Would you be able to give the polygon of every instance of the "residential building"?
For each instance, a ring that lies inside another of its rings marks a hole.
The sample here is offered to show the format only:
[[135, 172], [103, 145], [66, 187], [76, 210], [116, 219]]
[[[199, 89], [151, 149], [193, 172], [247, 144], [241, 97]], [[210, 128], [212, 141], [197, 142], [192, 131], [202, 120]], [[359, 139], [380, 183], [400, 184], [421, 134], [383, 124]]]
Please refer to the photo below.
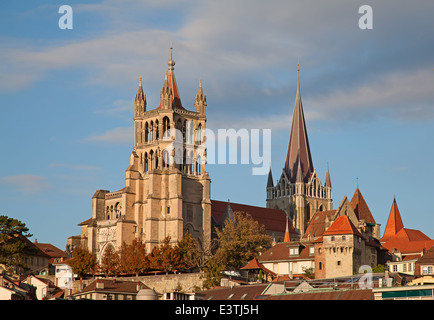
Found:
[[96, 279], [81, 290], [70, 297], [76, 299], [105, 300], [136, 300], [137, 296], [144, 300], [156, 300], [158, 295], [155, 294], [150, 295], [150, 290], [154, 291], [139, 281], [122, 281], [114, 279]]

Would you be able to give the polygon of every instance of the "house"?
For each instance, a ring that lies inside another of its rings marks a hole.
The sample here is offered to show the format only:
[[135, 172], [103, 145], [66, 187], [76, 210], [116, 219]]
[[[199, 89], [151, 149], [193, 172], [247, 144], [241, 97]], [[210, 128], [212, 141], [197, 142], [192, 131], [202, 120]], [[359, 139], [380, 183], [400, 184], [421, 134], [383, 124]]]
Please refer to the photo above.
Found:
[[55, 268], [55, 282], [58, 287], [62, 289], [71, 290], [72, 290], [73, 287], [74, 275], [72, 268], [67, 262], [71, 259], [66, 259], [61, 262], [54, 263], [53, 265]]
[[22, 282], [27, 284], [36, 288], [36, 300], [47, 300], [53, 298], [59, 298], [63, 297], [64, 291], [56, 286], [51, 280], [44, 278], [30, 275]]
[[428, 250], [423, 252], [423, 255], [416, 261], [415, 266], [415, 276], [434, 276], [434, 246], [433, 246]]
[[0, 300], [32, 300], [36, 299], [35, 287], [22, 282], [20, 284], [19, 280], [15, 280], [9, 276], [2, 274], [4, 275], [0, 275]]
[[49, 243], [39, 243], [36, 238], [33, 244], [43, 252], [50, 257], [48, 261], [47, 269], [39, 271], [39, 275], [51, 275], [55, 273], [55, 269], [54, 264], [55, 263], [63, 261], [67, 256], [66, 251], [64, 251]]
[[[148, 287], [140, 281], [122, 281], [114, 279], [97, 279], [88, 285], [78, 292], [70, 296], [74, 299], [108, 300], [136, 300], [138, 294], [145, 292], [144, 296], [149, 297], [149, 290], [153, 290]], [[154, 300], [158, 299], [156, 293], [153, 299]]]

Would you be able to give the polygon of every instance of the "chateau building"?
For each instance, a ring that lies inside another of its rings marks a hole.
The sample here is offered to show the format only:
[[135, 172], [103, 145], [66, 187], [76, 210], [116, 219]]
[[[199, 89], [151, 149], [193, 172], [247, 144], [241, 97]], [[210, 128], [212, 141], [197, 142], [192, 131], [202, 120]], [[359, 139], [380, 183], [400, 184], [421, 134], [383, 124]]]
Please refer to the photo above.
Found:
[[267, 208], [281, 209], [287, 214], [298, 233], [303, 236], [315, 212], [320, 211], [332, 210], [333, 205], [332, 198], [332, 187], [328, 165], [324, 184], [322, 184], [314, 167], [311, 154], [301, 98], [300, 90], [299, 69], [297, 71], [297, 88], [290, 135], [286, 159], [285, 164], [279, 179], [276, 185], [274, 185], [272, 176], [271, 167], [266, 188], [267, 196], [266, 204]]
[[206, 153], [204, 143], [204, 132], [206, 124], [206, 100], [200, 80], [194, 104], [194, 111], [186, 109], [182, 104], [174, 72], [175, 62], [172, 58], [172, 47], [168, 66], [160, 95], [160, 104], [155, 108], [149, 110], [140, 77], [138, 90], [134, 102], [134, 148], [130, 156], [130, 164], [126, 171], [126, 185], [123, 189], [113, 192], [106, 190], [97, 190], [92, 198], [92, 217], [81, 223], [81, 235], [69, 238], [67, 247], [70, 252], [77, 246], [85, 246], [100, 259], [107, 247], [111, 246], [117, 251], [124, 242], [128, 244], [137, 239], [145, 243], [148, 253], [168, 235], [175, 244], [188, 230], [200, 244], [206, 246], [211, 238], [211, 219], [210, 178], [206, 168]]

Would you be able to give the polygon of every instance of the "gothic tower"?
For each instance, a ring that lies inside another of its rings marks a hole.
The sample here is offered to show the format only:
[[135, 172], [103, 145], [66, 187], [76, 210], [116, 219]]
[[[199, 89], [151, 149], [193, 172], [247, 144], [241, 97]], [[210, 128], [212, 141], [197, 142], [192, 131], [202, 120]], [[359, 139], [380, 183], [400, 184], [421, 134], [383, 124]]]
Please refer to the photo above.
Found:
[[126, 186], [119, 191], [97, 190], [92, 198], [92, 218], [80, 223], [82, 235], [68, 238], [68, 247], [71, 251], [78, 246], [85, 246], [100, 259], [109, 246], [118, 251], [124, 242], [129, 245], [136, 238], [145, 243], [148, 252], [161, 243], [164, 238], [169, 236], [173, 244], [182, 239], [188, 231], [204, 248], [211, 242], [211, 217], [210, 178], [206, 169], [205, 129], [206, 123], [206, 98], [204, 94], [201, 81], [194, 101], [194, 112], [183, 107], [175, 78], [174, 69], [175, 62], [172, 57], [172, 47], [161, 92], [159, 106], [148, 111], [146, 98], [140, 77], [138, 90], [134, 100], [134, 148], [130, 156], [130, 164], [126, 171]]
[[307, 132], [300, 91], [299, 68], [297, 71], [297, 88], [288, 148], [284, 166], [280, 178], [275, 187], [272, 178], [271, 168], [270, 170], [267, 185], [267, 194], [266, 207], [271, 208], [280, 209], [285, 211], [295, 228], [302, 236], [315, 212], [319, 211], [332, 210], [332, 188], [328, 165], [324, 185], [321, 182], [313, 165]]
[[127, 186], [136, 195], [132, 205], [139, 230], [138, 236], [151, 248], [161, 242], [165, 236], [170, 236], [173, 243], [183, 238], [184, 234], [188, 231], [202, 244], [210, 240], [211, 226], [210, 179], [205, 166], [206, 152], [204, 142], [204, 133], [206, 121], [206, 98], [200, 81], [194, 104], [195, 111], [188, 110], [183, 107], [175, 78], [174, 69], [175, 62], [172, 57], [172, 47], [171, 49], [168, 67], [160, 94], [160, 102], [158, 107], [153, 110], [146, 111], [146, 99], [140, 82], [135, 101], [135, 115], [134, 119], [135, 137], [135, 146], [131, 156], [131, 164], [127, 171]]

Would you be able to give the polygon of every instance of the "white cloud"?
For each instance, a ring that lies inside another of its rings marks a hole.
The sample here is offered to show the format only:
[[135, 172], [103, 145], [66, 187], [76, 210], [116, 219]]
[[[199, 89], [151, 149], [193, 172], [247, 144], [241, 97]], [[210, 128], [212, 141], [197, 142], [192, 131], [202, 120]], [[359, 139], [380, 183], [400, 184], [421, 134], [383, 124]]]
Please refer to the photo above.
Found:
[[102, 134], [90, 136], [83, 139], [82, 138], [82, 142], [100, 142], [114, 144], [132, 144], [134, 140], [134, 136], [133, 127], [116, 127], [118, 128], [111, 129]]
[[42, 176], [27, 174], [20, 174], [22, 175], [10, 176], [0, 178], [0, 182], [4, 184], [4, 185], [8, 185], [17, 188], [21, 192], [27, 195], [35, 194], [46, 190], [52, 187], [46, 180], [46, 178]]

